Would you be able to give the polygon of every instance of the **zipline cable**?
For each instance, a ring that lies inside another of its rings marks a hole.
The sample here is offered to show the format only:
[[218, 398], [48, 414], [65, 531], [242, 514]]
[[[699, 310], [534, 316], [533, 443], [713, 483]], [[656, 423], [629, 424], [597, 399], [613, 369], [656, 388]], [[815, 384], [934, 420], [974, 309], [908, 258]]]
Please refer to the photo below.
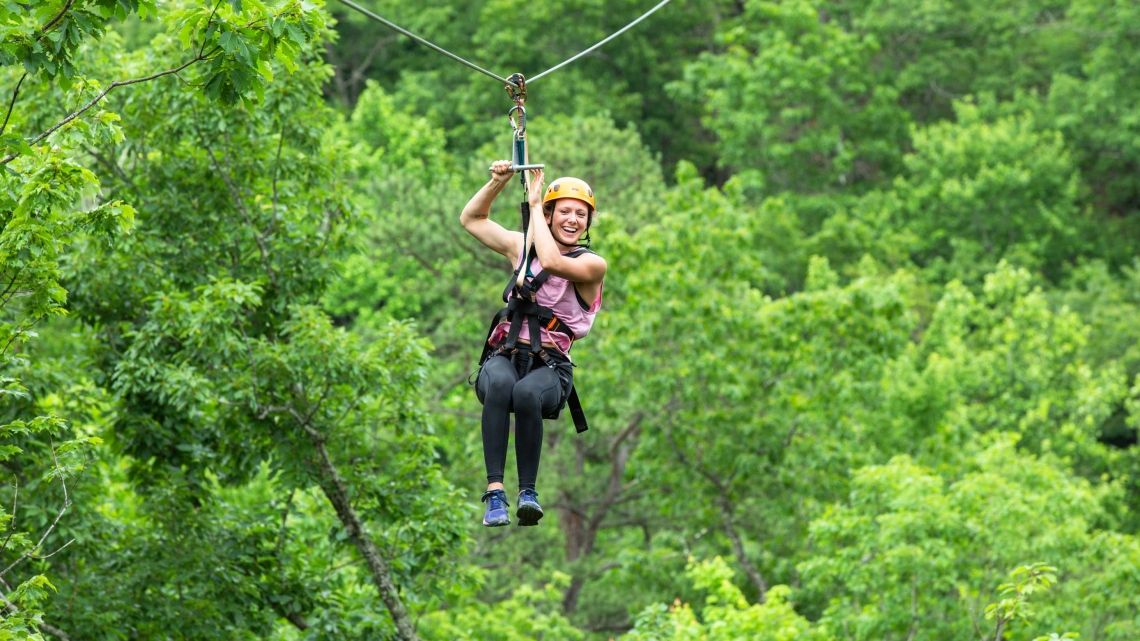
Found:
[[448, 51], [364, 8], [349, 0], [339, 0], [344, 4], [354, 9], [364, 15], [383, 24], [391, 29], [409, 37], [418, 42], [463, 64], [479, 72], [508, 85], [514, 85], [509, 80], [491, 72]]
[[[355, 3], [350, 0], [339, 0], [344, 4], [366, 16], [414, 40], [467, 66], [472, 69], [508, 85], [518, 87], [515, 83], [446, 50]], [[599, 48], [639, 23], [668, 3], [671, 0], [660, 0], [662, 1], [628, 24], [589, 48], [579, 53], [551, 68], [530, 78], [527, 82], [532, 82], [567, 65]]]
[[543, 72], [529, 78], [527, 82], [532, 83], [538, 79], [588, 54], [602, 46], [639, 23], [662, 7], [667, 4], [670, 0], [663, 0], [642, 15], [619, 30], [587, 49]]

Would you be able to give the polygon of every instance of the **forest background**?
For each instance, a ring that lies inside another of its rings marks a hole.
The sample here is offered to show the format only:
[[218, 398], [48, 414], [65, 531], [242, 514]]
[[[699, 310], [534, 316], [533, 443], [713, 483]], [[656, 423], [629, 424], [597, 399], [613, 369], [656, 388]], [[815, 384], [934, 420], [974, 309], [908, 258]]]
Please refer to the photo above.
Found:
[[[592, 183], [600, 200], [592, 247], [609, 261], [603, 313], [573, 354], [591, 430], [576, 436], [567, 418], [548, 424], [538, 489], [549, 514], [539, 528], [482, 529], [480, 409], [467, 383], [509, 267], [462, 232], [457, 214], [511, 144], [504, 87], [336, 3], [283, 0], [10, 0], [0, 3], [0, 459], [0, 639], [402, 640], [1034, 640], [1134, 641], [1140, 637], [1140, 35], [1140, 6], [1131, 0], [894, 0], [674, 2], [605, 47], [529, 86], [531, 160]], [[501, 75], [545, 71], [649, 9], [648, 1], [359, 0], [365, 7]], [[513, 229], [522, 189], [512, 182], [493, 215]]]

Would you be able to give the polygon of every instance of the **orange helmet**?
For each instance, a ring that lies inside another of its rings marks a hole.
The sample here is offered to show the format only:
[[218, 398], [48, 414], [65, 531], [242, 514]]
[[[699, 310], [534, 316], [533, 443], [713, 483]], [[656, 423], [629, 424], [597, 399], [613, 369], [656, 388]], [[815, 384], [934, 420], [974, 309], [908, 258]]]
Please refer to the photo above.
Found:
[[591, 217], [596, 208], [594, 192], [586, 182], [580, 179], [572, 177], [562, 177], [552, 182], [546, 190], [543, 200], [544, 209], [551, 202], [563, 198], [574, 198], [585, 202], [589, 205]]

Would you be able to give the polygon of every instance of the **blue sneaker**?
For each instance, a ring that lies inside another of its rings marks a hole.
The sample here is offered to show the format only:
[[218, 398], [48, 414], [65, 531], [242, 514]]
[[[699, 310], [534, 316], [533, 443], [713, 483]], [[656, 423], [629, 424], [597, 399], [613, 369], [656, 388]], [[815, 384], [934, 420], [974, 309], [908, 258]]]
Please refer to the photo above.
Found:
[[541, 506], [538, 502], [537, 493], [532, 489], [523, 489], [518, 496], [518, 505], [516, 513], [519, 526], [536, 526], [544, 514]]
[[486, 491], [480, 499], [488, 504], [483, 519], [482, 525], [492, 527], [505, 526], [510, 524], [508, 509], [509, 505], [507, 501], [505, 492], [502, 489]]

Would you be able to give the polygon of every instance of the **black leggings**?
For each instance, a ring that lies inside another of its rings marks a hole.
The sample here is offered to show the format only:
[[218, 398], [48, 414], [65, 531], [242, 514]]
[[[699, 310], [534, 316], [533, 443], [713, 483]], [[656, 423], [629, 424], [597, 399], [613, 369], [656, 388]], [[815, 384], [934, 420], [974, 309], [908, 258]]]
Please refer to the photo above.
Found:
[[509, 415], [513, 411], [516, 418], [516, 432], [515, 449], [520, 490], [535, 488], [543, 437], [543, 416], [555, 413], [561, 405], [572, 381], [572, 365], [568, 363], [556, 363], [554, 367], [547, 366], [542, 360], [535, 358], [530, 371], [520, 379], [519, 372], [507, 356], [499, 355], [490, 358], [483, 364], [476, 383], [476, 393], [483, 403], [482, 420], [482, 438], [488, 483], [503, 482], [509, 434]]

